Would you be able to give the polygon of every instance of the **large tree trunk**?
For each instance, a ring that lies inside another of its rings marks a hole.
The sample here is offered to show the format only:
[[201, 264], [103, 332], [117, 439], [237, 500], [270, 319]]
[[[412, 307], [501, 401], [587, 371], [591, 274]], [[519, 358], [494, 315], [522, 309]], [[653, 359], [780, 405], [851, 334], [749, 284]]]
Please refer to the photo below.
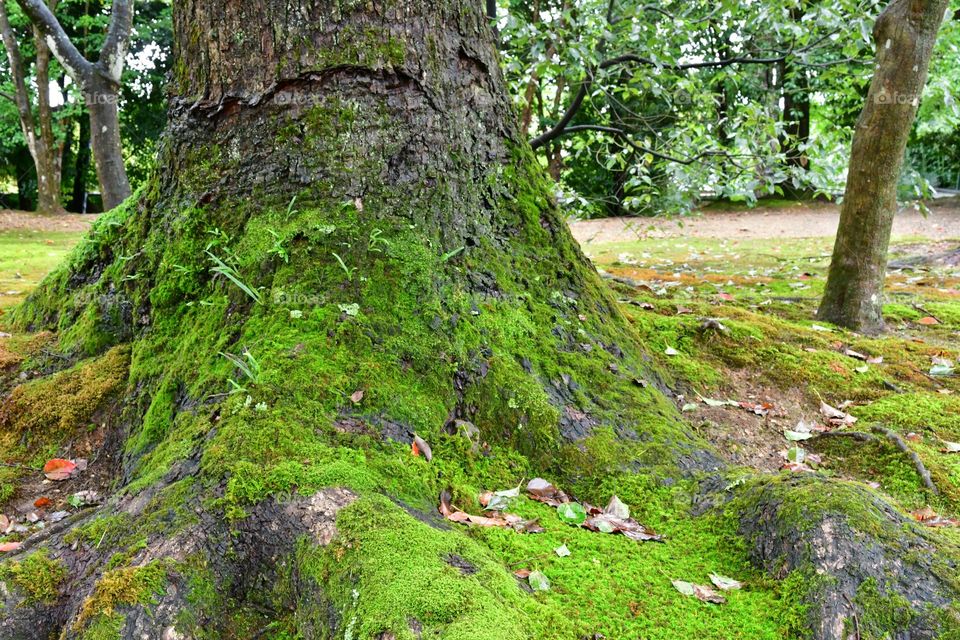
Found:
[[818, 314], [819, 319], [868, 333], [877, 333], [883, 330], [882, 306], [888, 246], [894, 217], [897, 209], [897, 187], [907, 143], [925, 83], [930, 60], [938, 31], [949, 3], [945, 0], [893, 0], [877, 19], [873, 34], [877, 50], [875, 70], [864, 108], [856, 125], [841, 216], [825, 292]]
[[[32, 447], [80, 446], [91, 422], [103, 425], [104, 451], [92, 465], [115, 472], [115, 490], [101, 507], [89, 508], [27, 540], [13, 560], [40, 553], [64, 573], [43, 603], [16, 588], [4, 590], [0, 638], [77, 637], [161, 638], [577, 638], [576, 605], [559, 617], [520, 589], [500, 555], [461, 530], [452, 530], [435, 515], [438, 494], [450, 486], [457, 504], [477, 509], [476, 490], [547, 474], [591, 498], [612, 475], [653, 489], [683, 482], [682, 503], [737, 522], [757, 564], [782, 577], [796, 570], [811, 578], [809, 624], [817, 638], [839, 640], [858, 611], [857, 588], [867, 579], [881, 592], [905, 596], [914, 615], [882, 622], [885, 631], [929, 638], [957, 592], [947, 576], [952, 553], [927, 554], [938, 542], [862, 488], [830, 480], [766, 478], [732, 484], [725, 465], [676, 413], [627, 321], [562, 222], [537, 162], [522, 138], [503, 85], [482, 4], [473, 0], [394, 3], [186, 0], [174, 6], [176, 61], [169, 123], [156, 175], [137, 199], [100, 219], [89, 240], [14, 313], [16, 328], [59, 329], [59, 356], [30, 363], [46, 373], [78, 360], [74, 367], [21, 384], [15, 371], [2, 376], [3, 388], [18, 384], [1, 406], [0, 434], [28, 438]], [[433, 445], [432, 463], [409, 453], [413, 431]], [[55, 409], [44, 408], [43, 394], [59, 394]], [[725, 504], [737, 485], [737, 504]], [[49, 434], [37, 425], [60, 424]]]

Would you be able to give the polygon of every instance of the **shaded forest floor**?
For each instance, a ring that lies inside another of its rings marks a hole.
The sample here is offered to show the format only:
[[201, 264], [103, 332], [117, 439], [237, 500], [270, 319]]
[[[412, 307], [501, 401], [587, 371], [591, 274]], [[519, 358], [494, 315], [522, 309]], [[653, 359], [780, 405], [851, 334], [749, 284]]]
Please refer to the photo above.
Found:
[[[732, 464], [769, 473], [820, 473], [864, 482], [887, 495], [907, 513], [928, 508], [947, 518], [960, 516], [960, 451], [960, 391], [960, 265], [957, 261], [960, 230], [946, 225], [923, 238], [916, 231], [895, 241], [885, 311], [890, 333], [879, 339], [869, 339], [816, 322], [812, 317], [823, 286], [832, 241], [831, 237], [779, 237], [785, 221], [763, 212], [743, 214], [726, 212], [688, 223], [686, 229], [643, 231], [608, 233], [611, 222], [575, 224], [575, 233], [622, 302], [624, 312], [642, 336], [683, 414]], [[690, 518], [689, 489], [682, 480], [655, 487], [626, 475], [590, 478], [593, 468], [603, 469], [604, 442], [593, 441], [581, 460], [585, 479], [577, 497], [599, 504], [615, 492], [639, 521], [665, 536], [666, 544], [638, 543], [621, 536], [607, 536], [563, 523], [556, 509], [521, 496], [513, 499], [510, 512], [539, 520], [543, 534], [524, 535], [499, 527], [469, 529], [470, 541], [442, 568], [460, 576], [476, 569], [467, 559], [489, 553], [509, 571], [540, 571], [551, 581], [549, 590], [530, 594], [529, 616], [541, 618], [547, 637], [568, 637], [647, 638], [798, 638], [803, 625], [801, 576], [778, 581], [752, 567], [736, 530], [736, 518], [722, 512]], [[81, 490], [104, 490], [93, 454], [89, 472], [64, 483], [44, 482], [38, 468], [47, 457], [92, 453], [102, 446], [102, 434], [93, 427], [68, 450], [0, 451], [0, 510], [16, 522], [29, 523], [30, 515], [46, 516], [34, 503], [43, 496], [53, 501], [46, 511], [71, 510], [66, 497]], [[12, 229], [0, 232], [0, 290], [18, 292], [0, 296], [0, 312], [22, 297], [80, 239], [78, 231]], [[496, 453], [465, 473], [464, 488], [507, 491], [524, 479], [510, 475], [518, 466]], [[744, 589], [724, 593], [728, 602], [715, 606], [681, 594], [671, 580], [709, 584], [711, 572], [744, 581]], [[888, 438], [859, 439], [819, 435], [825, 430], [870, 433], [874, 425], [891, 429], [930, 472], [936, 495], [923, 485], [914, 462]], [[48, 342], [44, 337], [0, 337], [0, 367], [8, 366]], [[434, 473], [400, 445], [375, 452], [408, 473]], [[401, 533], [426, 550], [443, 535], [412, 528]], [[31, 576], [0, 564], [0, 579], [29, 588]], [[456, 443], [434, 442], [435, 467], [453, 459]], [[722, 218], [729, 237], [708, 237], [694, 230]], [[853, 424], [832, 426], [822, 403], [858, 420]], [[375, 558], [404, 576], [410, 558]], [[90, 525], [90, 545], [112, 534], [95, 520]], [[740, 237], [742, 228], [756, 228], [762, 220], [771, 237]], [[137, 565], [140, 546], [133, 545], [117, 566]], [[27, 530], [0, 536], [0, 541], [22, 539], [37, 524], [27, 524]], [[868, 638], [871, 619], [860, 619]], [[115, 383], [91, 377], [90, 385]], [[285, 638], [279, 631], [261, 637]], [[605, 224], [603, 234], [588, 232]], [[960, 541], [954, 528], [944, 532]]]

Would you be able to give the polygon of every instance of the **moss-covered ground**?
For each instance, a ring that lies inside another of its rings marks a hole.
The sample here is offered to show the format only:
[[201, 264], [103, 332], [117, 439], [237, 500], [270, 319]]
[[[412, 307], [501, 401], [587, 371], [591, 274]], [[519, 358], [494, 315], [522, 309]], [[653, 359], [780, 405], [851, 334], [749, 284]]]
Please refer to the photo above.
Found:
[[[464, 317], [450, 342], [435, 338], [435, 324], [451, 321], [447, 310], [431, 308], [434, 282], [417, 278], [457, 260], [457, 248], [424, 247], [416, 235], [384, 234], [348, 203], [322, 213], [289, 207], [254, 219], [237, 244], [226, 227], [206, 227], [194, 246], [184, 243], [147, 245], [139, 255], [112, 262], [111, 283], [137, 282], [140, 268], [160, 264], [162, 285], [148, 289], [153, 310], [171, 312], [130, 350], [109, 332], [110, 316], [77, 302], [55, 319], [64, 349], [79, 361], [56, 375], [22, 384], [7, 403], [50, 403], [3, 418], [3, 460], [32, 469], [61, 451], [123, 381], [133, 399], [143, 398], [143, 418], [125, 445], [130, 474], [123, 492], [137, 496], [201, 450], [198, 477], [172, 484], [151, 500], [142, 517], [100, 516], [74, 531], [70, 542], [113, 554], [76, 624], [90, 638], [116, 638], [127, 606], [152, 606], [170, 576], [180, 575], [196, 611], [181, 622], [203, 638], [198, 612], [227, 612], [234, 637], [297, 638], [304, 613], [263, 614], [288, 610], [289, 584], [258, 596], [262, 606], [232, 609], [198, 557], [181, 562], [145, 563], [142, 553], [150, 541], [193, 526], [191, 504], [201, 504], [239, 522], [262, 499], [345, 485], [363, 496], [338, 518], [339, 539], [326, 550], [303, 544], [290, 571], [325, 583], [347, 638], [369, 638], [388, 628], [406, 639], [408, 618], [451, 638], [576, 638], [601, 634], [608, 638], [802, 638], [805, 588], [799, 575], [777, 581], [751, 566], [730, 510], [691, 515], [694, 481], [656, 463], [678, 434], [665, 400], [625, 369], [631, 390], [591, 387], [590, 380], [565, 381], [564, 370], [591, 372], [621, 366], [595, 339], [620, 331], [587, 322], [547, 268], [535, 275], [556, 288], [550, 309], [492, 297], [483, 300], [442, 292]], [[885, 441], [863, 443], [842, 438], [805, 446], [823, 457], [818, 472], [876, 484], [906, 511], [928, 505], [951, 517], [960, 509], [960, 454], [940, 451], [960, 439], [960, 384], [957, 377], [931, 374], [937, 358], [958, 359], [960, 273], [947, 265], [891, 274], [886, 312], [891, 332], [881, 339], [863, 338], [812, 320], [830, 251], [828, 241], [642, 240], [585, 248], [611, 281], [624, 313], [673, 392], [687, 419], [699, 430], [704, 398], [747, 400], [759, 388], [791, 398], [789, 410], [771, 411], [781, 423], [817, 419], [820, 400], [836, 406], [848, 400], [859, 431], [881, 424], [902, 434], [928, 467], [942, 494], [925, 490], [908, 458]], [[507, 489], [542, 474], [579, 499], [602, 506], [614, 493], [630, 506], [635, 518], [664, 536], [665, 543], [641, 543], [564, 524], [552, 508], [520, 496], [509, 510], [540, 521], [544, 534], [521, 534], [502, 528], [431, 527], [380, 495], [385, 493], [424, 513], [435, 513], [439, 492], [450, 487], [456, 506], [478, 514], [480, 491]], [[528, 347], [544, 379], [562, 382], [562, 394], [586, 398], [614, 425], [621, 414], [650, 415], [650, 441], [626, 439], [604, 428], [578, 445], [558, 446], [556, 401], [524, 373], [522, 357]], [[443, 430], [451, 408], [446, 388], [453, 373], [475, 366], [469, 359], [489, 339], [512, 357], [484, 358], [484, 374], [466, 386], [465, 403], [484, 407], [474, 417], [479, 434]], [[671, 580], [708, 584], [712, 572], [745, 582], [722, 606], [680, 595]], [[381, 441], [378, 414], [417, 428], [433, 447], [433, 462], [412, 455], [408, 444]], [[117, 235], [126, 211], [100, 221], [96, 235], [74, 258], [78, 264], [128, 240]], [[2, 568], [4, 579], [37, 599], [56, 599], [61, 577], [23, 584], [25, 561]], [[32, 340], [19, 334], [0, 343], [12, 362], [42, 358]], [[759, 443], [774, 450], [788, 446], [768, 418], [748, 415]], [[518, 569], [542, 570], [551, 589], [530, 594], [511, 574]], [[547, 354], [536, 320], [560, 332], [561, 342], [583, 347]], [[246, 312], [257, 294], [272, 299], [232, 334], [223, 319]], [[14, 492], [22, 466], [0, 468], [7, 475], [0, 503]], [[306, 279], [295, 265], [308, 264], [319, 249], [327, 259]], [[539, 203], [519, 201], [515, 215], [534, 215]], [[847, 348], [883, 362], [871, 364], [844, 354]], [[717, 318], [726, 330], [703, 329], [703, 318]], [[225, 478], [224, 491], [209, 496], [204, 488]], [[216, 384], [223, 397], [195, 397]], [[516, 284], [507, 267], [493, 279]], [[53, 276], [48, 292], [54, 295], [65, 271]], [[257, 272], [273, 272], [272, 282], [257, 282]], [[213, 286], [206, 277], [213, 264], [220, 276]], [[368, 351], [347, 351], [367, 341]], [[214, 336], [223, 344], [197, 344]]]

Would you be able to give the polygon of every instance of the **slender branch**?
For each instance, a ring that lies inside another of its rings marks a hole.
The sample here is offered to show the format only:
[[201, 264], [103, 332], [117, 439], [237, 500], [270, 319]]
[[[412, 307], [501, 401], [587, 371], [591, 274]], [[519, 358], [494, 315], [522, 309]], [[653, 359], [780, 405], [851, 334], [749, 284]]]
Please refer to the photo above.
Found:
[[86, 78], [93, 70], [93, 66], [80, 52], [71, 41], [57, 19], [43, 0], [16, 0], [23, 10], [43, 36], [51, 51], [76, 82], [83, 87]]
[[115, 83], [120, 83], [132, 28], [134, 9], [134, 0], [114, 0], [112, 4], [112, 13], [107, 35], [99, 56], [100, 71]]
[[16, 104], [16, 99], [14, 95], [1, 90], [0, 91], [0, 98], [3, 98], [12, 102]]
[[11, 25], [9, 21], [4, 1], [0, 0], [0, 32], [7, 55], [14, 86], [14, 94], [10, 97], [17, 107], [21, 128], [31, 155], [36, 157], [35, 125], [31, 106], [25, 80], [25, 71], [21, 52]]

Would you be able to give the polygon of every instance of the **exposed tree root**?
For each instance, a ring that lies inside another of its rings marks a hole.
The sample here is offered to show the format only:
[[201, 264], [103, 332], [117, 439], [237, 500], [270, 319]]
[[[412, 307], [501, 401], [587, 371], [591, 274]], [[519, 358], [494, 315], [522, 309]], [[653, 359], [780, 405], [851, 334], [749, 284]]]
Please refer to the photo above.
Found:
[[[899, 434], [888, 428], [877, 425], [872, 427], [872, 431], [891, 441], [896, 447], [909, 457], [925, 488], [935, 495], [939, 495], [940, 491], [933, 481], [930, 473], [916, 452], [911, 449]], [[817, 437], [844, 437], [866, 442], [876, 441], [876, 437], [870, 433], [850, 431], [828, 431], [821, 434]]]

